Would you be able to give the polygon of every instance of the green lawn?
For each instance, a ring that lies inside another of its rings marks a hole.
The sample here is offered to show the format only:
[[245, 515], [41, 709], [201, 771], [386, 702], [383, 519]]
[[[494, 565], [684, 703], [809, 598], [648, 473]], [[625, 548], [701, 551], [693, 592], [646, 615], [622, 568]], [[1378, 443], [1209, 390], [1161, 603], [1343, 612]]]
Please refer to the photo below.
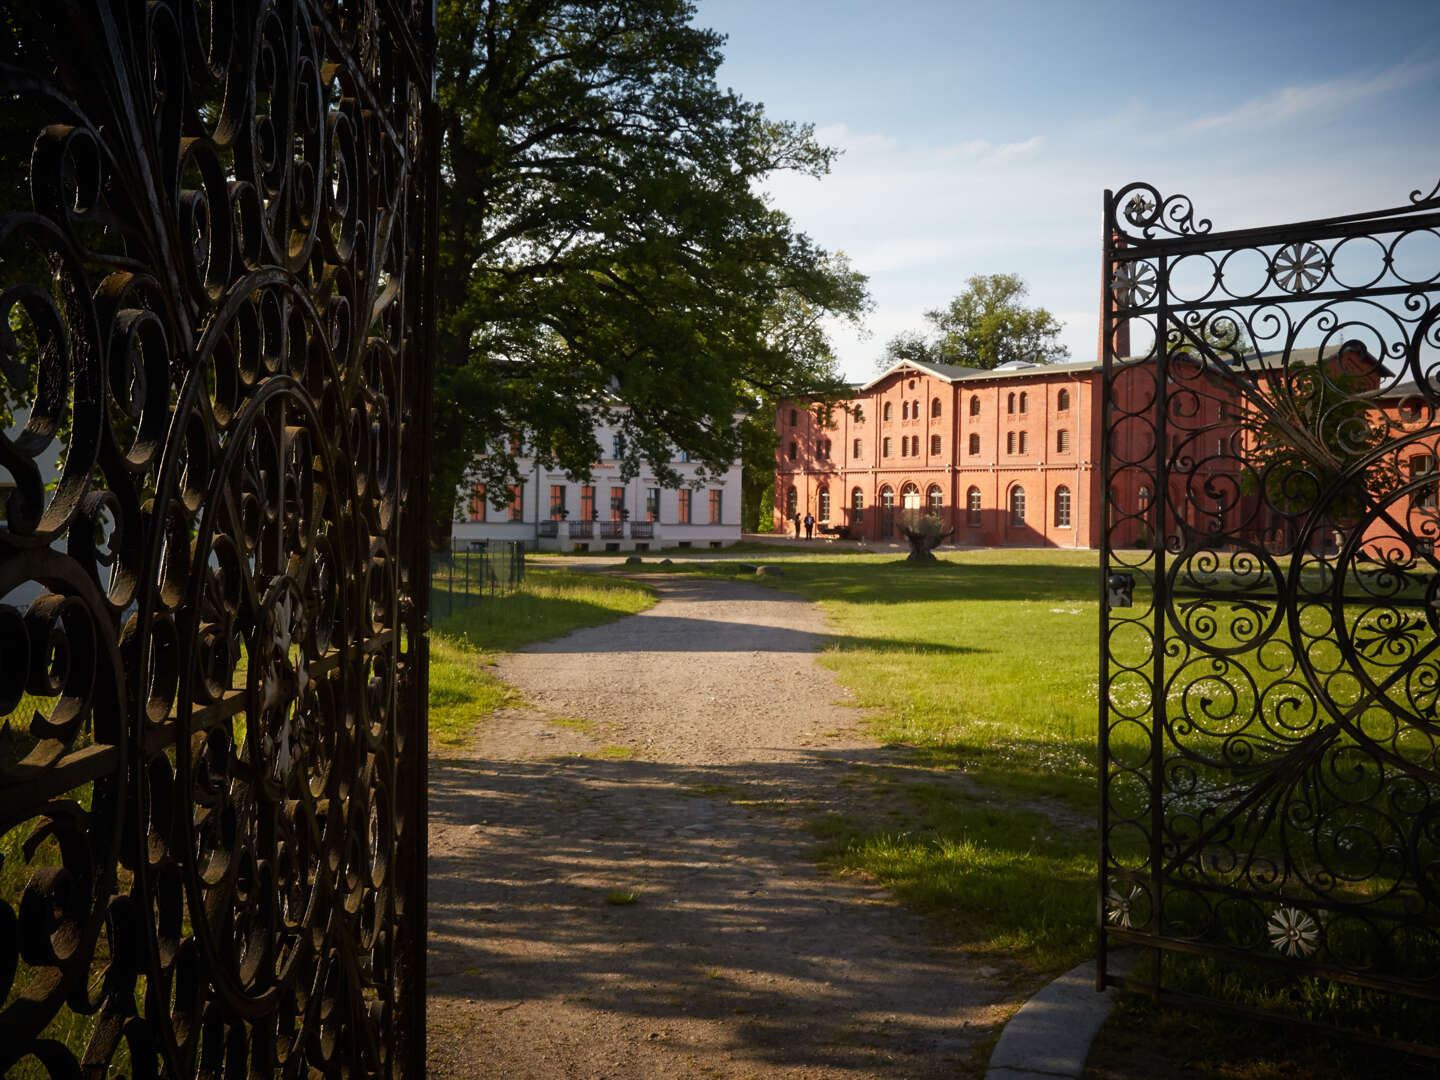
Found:
[[968, 947], [1018, 958], [1041, 970], [1059, 970], [1092, 954], [1097, 835], [1093, 825], [1096, 797], [1098, 555], [1089, 551], [987, 550], [942, 553], [937, 564], [913, 565], [896, 554], [845, 552], [792, 553], [783, 560], [783, 577], [756, 577], [748, 566], [698, 561], [624, 568], [749, 578], [820, 602], [834, 635], [820, 659], [870, 714], [868, 729], [879, 742], [907, 748], [915, 769], [904, 780], [885, 769], [858, 768], [848, 782], [865, 785], [873, 812], [816, 821], [823, 859], [835, 872], [869, 872], [914, 906], [936, 913]]

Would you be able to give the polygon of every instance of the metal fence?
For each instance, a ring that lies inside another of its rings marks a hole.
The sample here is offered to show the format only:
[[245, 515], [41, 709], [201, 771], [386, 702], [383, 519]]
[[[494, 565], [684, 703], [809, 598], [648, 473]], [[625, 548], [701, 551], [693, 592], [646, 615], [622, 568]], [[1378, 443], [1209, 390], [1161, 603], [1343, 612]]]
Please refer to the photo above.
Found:
[[1345, 1027], [1356, 1035], [1435, 1055], [1433, 1017], [1440, 995], [1440, 617], [1440, 499], [1435, 462], [1440, 450], [1440, 188], [1391, 210], [1223, 234], [1194, 219], [1187, 200], [1133, 184], [1107, 199], [1103, 482], [1108, 524], [1102, 556], [1100, 978], [1108, 982], [1106, 948], [1125, 943], [1150, 950], [1132, 979], [1171, 997]]
[[437, 623], [476, 604], [516, 590], [524, 579], [524, 543], [516, 540], [468, 540], [452, 539], [449, 550], [430, 553], [430, 609], [432, 620]]

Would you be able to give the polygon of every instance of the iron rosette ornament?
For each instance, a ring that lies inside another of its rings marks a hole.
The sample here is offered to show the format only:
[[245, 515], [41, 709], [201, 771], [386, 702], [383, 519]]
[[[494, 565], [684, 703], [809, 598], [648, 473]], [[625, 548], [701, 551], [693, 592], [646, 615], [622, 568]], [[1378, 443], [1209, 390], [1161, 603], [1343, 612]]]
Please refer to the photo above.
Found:
[[48, 4], [9, 10], [0, 24], [0, 165], [11, 182], [0, 197], [0, 510], [0, 1070], [11, 1076], [404, 1075], [424, 1053], [415, 974], [423, 946], [423, 704], [415, 663], [426, 598], [412, 596], [410, 562], [423, 545], [427, 373], [423, 311], [432, 150], [424, 143], [433, 35], [425, 5], [277, 3]]

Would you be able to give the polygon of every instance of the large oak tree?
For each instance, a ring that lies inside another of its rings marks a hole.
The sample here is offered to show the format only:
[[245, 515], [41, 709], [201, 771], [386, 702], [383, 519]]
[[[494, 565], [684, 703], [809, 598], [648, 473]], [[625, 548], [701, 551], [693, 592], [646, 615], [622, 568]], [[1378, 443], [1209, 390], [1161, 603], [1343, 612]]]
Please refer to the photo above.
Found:
[[623, 428], [626, 473], [646, 467], [665, 482], [676, 482], [666, 464], [677, 446], [708, 470], [721, 471], [737, 458], [742, 440], [734, 417], [783, 396], [836, 397], [844, 392], [818, 319], [834, 315], [858, 317], [867, 301], [863, 277], [816, 245], [764, 199], [760, 185], [776, 169], [824, 175], [834, 153], [816, 142], [810, 126], [778, 122], [716, 82], [723, 37], [693, 25], [694, 7], [683, 0], [441, 0], [439, 97], [444, 123], [434, 495], [439, 527], [450, 521], [457, 485], [467, 476], [486, 484], [498, 503], [504, 485], [518, 479], [508, 445], [522, 439], [544, 461], [582, 477], [602, 455], [594, 428], [603, 419]]

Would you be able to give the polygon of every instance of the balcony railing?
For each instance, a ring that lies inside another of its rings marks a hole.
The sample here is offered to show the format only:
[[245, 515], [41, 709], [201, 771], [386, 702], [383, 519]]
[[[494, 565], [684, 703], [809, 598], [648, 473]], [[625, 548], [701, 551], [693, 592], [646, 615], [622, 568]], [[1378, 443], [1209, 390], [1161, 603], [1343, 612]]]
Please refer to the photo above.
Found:
[[600, 522], [600, 537], [607, 540], [612, 539], [618, 540], [623, 538], [623, 527], [624, 523], [620, 521]]
[[559, 522], [552, 520], [538, 522], [537, 535], [542, 538], [553, 538], [558, 537], [558, 530]]
[[569, 523], [569, 535], [571, 539], [590, 539], [594, 536], [593, 521], [573, 521]]
[[632, 522], [630, 526], [631, 535], [632, 539], [643, 539], [648, 540], [654, 538], [654, 522]]

